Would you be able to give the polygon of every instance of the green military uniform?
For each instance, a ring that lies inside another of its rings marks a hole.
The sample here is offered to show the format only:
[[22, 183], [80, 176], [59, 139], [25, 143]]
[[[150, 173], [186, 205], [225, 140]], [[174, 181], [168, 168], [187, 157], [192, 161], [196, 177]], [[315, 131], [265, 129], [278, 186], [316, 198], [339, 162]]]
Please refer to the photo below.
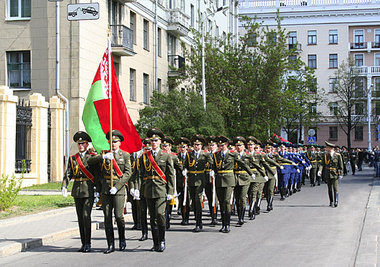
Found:
[[[213, 181], [214, 177], [211, 177], [210, 172], [212, 168], [212, 164], [206, 163], [205, 170], [205, 178], [204, 187], [206, 196], [208, 201], [208, 205], [210, 216], [212, 220], [210, 225], [216, 225], [217, 223], [218, 204], [218, 200], [216, 196], [216, 191], [215, 186]], [[216, 145], [216, 143], [215, 136], [211, 136], [206, 139], [209, 145], [211, 144], [211, 143]], [[216, 153], [216, 149], [215, 151], [209, 151], [211, 159], [212, 159], [214, 153]], [[215, 207], [211, 206], [213, 202]], [[213, 201], [213, 197], [216, 199]]]
[[[213, 154], [213, 169], [215, 173], [215, 180], [216, 190], [217, 196], [220, 202], [220, 206], [222, 219], [222, 227], [219, 232], [228, 233], [230, 230], [230, 223], [231, 209], [230, 204], [232, 192], [234, 187], [236, 183], [235, 179], [234, 170], [235, 164], [237, 164], [251, 176], [253, 174], [248, 165], [243, 161], [239, 157], [237, 153], [228, 151], [229, 150], [221, 151]], [[228, 139], [223, 136], [218, 136], [218, 144], [228, 144]]]
[[[143, 180], [144, 191], [143, 194], [146, 199], [149, 212], [154, 245], [152, 250], [161, 252], [165, 250], [166, 247], [165, 242], [165, 214], [167, 195], [171, 195], [173, 198], [174, 190], [174, 168], [172, 158], [168, 153], [164, 153], [160, 148], [155, 151], [149, 151], [142, 155], [141, 170], [140, 174]], [[153, 128], [148, 131], [147, 135], [152, 141], [155, 140], [164, 138], [163, 134], [158, 128]], [[160, 170], [158, 173], [154, 167], [154, 162], [157, 164]], [[153, 165], [149, 157], [150, 152], [154, 160]], [[158, 174], [162, 171], [163, 175]]]
[[[104, 158], [105, 152], [101, 155], [96, 156], [89, 159], [89, 165], [96, 165], [101, 164], [101, 171], [102, 175], [101, 184], [102, 205], [104, 216], [104, 224], [108, 247], [104, 252], [106, 254], [113, 252], [115, 250], [114, 245], [114, 233], [112, 221], [112, 212], [114, 212], [118, 230], [119, 238], [119, 246], [120, 250], [124, 250], [126, 246], [125, 235], [125, 222], [123, 214], [124, 206], [125, 202], [126, 184], [130, 178], [131, 174], [131, 169], [130, 154], [120, 149], [113, 152], [113, 157], [121, 173], [119, 175], [114, 167], [112, 168], [113, 172], [113, 187], [111, 187], [111, 168], [112, 160]], [[121, 133], [117, 130], [113, 130], [112, 134], [114, 141], [123, 141], [124, 139]], [[110, 139], [108, 132], [107, 134], [107, 139]]]
[[268, 180], [265, 184], [264, 189], [264, 193], [267, 200], [267, 210], [268, 212], [272, 210], [273, 210], [273, 205], [274, 189], [277, 177], [277, 168], [281, 168], [281, 164], [280, 166], [274, 159], [273, 153], [272, 152], [266, 155], [265, 156], [265, 162], [269, 165], [264, 165], [270, 167], [266, 169], [266, 175], [268, 176]]
[[132, 215], [134, 226], [133, 224], [132, 230], [141, 230], [141, 224], [140, 217], [141, 217], [139, 213], [140, 211], [139, 207], [140, 203], [140, 199], [136, 199], [134, 195], [134, 181], [137, 179], [135, 178], [138, 174], [138, 157], [137, 152], [133, 152], [130, 156], [131, 162], [131, 171], [132, 171], [130, 180], [128, 182], [128, 190], [129, 188], [128, 200], [131, 204], [132, 210]]
[[[338, 207], [338, 185], [339, 177], [343, 176], [343, 162], [341, 154], [336, 152], [330, 153], [326, 152], [323, 157], [322, 162], [323, 174], [328, 186], [328, 193], [330, 202], [330, 206]], [[335, 147], [334, 145], [327, 142], [325, 142], [327, 146], [331, 147]]]
[[200, 135], [195, 135], [192, 139], [193, 144], [200, 146], [199, 151], [194, 150], [186, 154], [185, 162], [183, 167], [187, 170], [188, 184], [190, 196], [192, 200], [196, 223], [196, 226], [193, 231], [198, 232], [203, 228], [202, 223], [202, 205], [203, 189], [205, 177], [205, 172], [206, 164], [212, 165], [212, 160], [209, 153], [202, 151], [202, 145], [207, 141]]
[[[185, 185], [185, 177], [184, 177], [182, 172], [184, 163], [185, 163], [186, 157], [187, 152], [185, 153], [178, 153], [177, 155], [177, 159], [178, 160], [174, 161], [174, 165], [176, 176], [176, 189], [178, 196], [178, 206], [181, 212], [182, 219], [181, 224], [182, 225], [186, 225], [188, 224], [190, 208], [190, 201], [188, 201], [189, 198], [188, 189], [186, 193], [187, 195], [187, 200], [186, 205], [182, 205], [184, 204], [184, 199], [185, 191], [184, 193]], [[176, 142], [177, 146], [183, 146], [183, 149], [186, 145], [187, 146], [190, 144], [190, 140], [184, 137], [180, 137]]]
[[356, 168], [358, 157], [358, 153], [354, 150], [352, 148], [350, 155], [350, 163], [353, 176], [354, 175], [355, 175]]
[[[66, 189], [71, 179], [74, 179], [74, 182], [71, 194], [74, 199], [78, 221], [81, 241], [82, 245], [78, 252], [91, 252], [91, 213], [94, 201], [95, 172], [94, 168], [90, 168], [87, 161], [94, 155], [90, 153], [87, 150], [82, 153], [78, 153], [69, 157], [69, 164], [62, 183], [62, 188]], [[91, 138], [87, 133], [79, 131], [74, 135], [73, 140], [78, 143], [91, 142]], [[85, 169], [83, 172], [78, 161], [80, 161]], [[86, 170], [88, 171], [89, 177], [85, 174]]]
[[[322, 164], [322, 158], [324, 154], [324, 152], [322, 151], [318, 151], [316, 152], [317, 156], [317, 163], [318, 163], [317, 167], [318, 165], [317, 169], [321, 168]], [[316, 178], [317, 182], [321, 183], [319, 182], [321, 182], [321, 178], [324, 179], [320, 175], [319, 176], [317, 172]]]
[[[310, 179], [310, 184], [311, 186], [315, 186], [315, 182], [317, 179], [317, 175], [319, 155], [317, 152], [310, 150], [308, 150], [305, 154], [311, 164], [311, 168], [309, 173]], [[318, 185], [320, 185], [320, 181], [318, 179]]]

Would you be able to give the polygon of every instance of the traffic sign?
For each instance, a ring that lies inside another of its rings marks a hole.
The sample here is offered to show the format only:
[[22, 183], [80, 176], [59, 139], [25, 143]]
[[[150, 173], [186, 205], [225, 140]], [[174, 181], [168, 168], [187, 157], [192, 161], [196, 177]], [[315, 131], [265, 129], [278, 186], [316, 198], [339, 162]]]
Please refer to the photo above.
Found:
[[309, 137], [310, 136], [314, 136], [315, 134], [315, 130], [313, 129], [309, 129], [308, 132]]
[[69, 21], [80, 20], [95, 20], [99, 19], [99, 3], [87, 3], [85, 4], [71, 4], [67, 5], [67, 17]]
[[308, 139], [308, 144], [315, 144], [316, 138], [313, 136], [309, 136]]

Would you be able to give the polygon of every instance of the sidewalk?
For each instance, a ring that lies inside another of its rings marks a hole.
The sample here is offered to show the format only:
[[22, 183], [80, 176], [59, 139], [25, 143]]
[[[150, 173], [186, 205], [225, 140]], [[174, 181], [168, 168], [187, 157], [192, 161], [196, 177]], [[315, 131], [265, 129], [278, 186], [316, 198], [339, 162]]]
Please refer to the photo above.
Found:
[[[30, 215], [1, 220], [0, 221], [0, 257], [10, 256], [20, 252], [28, 250], [71, 237], [79, 236], [79, 232], [75, 207], [68, 207]], [[95, 231], [96, 229], [103, 228], [103, 211], [99, 210], [93, 209], [92, 214], [92, 230]], [[132, 217], [129, 212], [125, 217], [126, 222], [132, 222]], [[127, 210], [132, 211], [128, 202]]]

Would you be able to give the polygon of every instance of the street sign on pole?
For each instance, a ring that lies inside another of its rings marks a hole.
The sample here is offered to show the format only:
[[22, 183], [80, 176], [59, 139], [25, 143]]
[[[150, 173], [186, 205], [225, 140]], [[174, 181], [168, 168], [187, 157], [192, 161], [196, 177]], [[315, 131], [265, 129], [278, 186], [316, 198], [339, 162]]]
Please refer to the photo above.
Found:
[[67, 18], [69, 21], [82, 20], [95, 20], [99, 19], [99, 3], [87, 3], [85, 4], [71, 4], [67, 5]]
[[308, 144], [315, 144], [316, 138], [313, 136], [309, 136], [308, 139]]

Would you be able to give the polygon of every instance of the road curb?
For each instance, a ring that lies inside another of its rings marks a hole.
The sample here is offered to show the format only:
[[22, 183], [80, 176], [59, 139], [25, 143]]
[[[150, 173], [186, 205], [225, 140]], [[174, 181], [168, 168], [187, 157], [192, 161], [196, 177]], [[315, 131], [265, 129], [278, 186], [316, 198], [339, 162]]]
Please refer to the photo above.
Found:
[[[5, 245], [0, 244], [0, 257], [5, 257], [17, 254], [18, 253], [23, 252], [43, 246], [49, 244], [66, 239], [79, 235], [79, 231], [78, 227], [74, 227], [76, 228], [71, 228], [61, 231], [46, 235], [40, 238], [26, 239], [20, 242], [14, 241], [4, 241]], [[93, 222], [91, 227], [93, 232], [100, 229], [104, 229], [104, 222]], [[126, 222], [132, 221], [132, 216], [133, 215], [129, 214], [124, 216]]]

